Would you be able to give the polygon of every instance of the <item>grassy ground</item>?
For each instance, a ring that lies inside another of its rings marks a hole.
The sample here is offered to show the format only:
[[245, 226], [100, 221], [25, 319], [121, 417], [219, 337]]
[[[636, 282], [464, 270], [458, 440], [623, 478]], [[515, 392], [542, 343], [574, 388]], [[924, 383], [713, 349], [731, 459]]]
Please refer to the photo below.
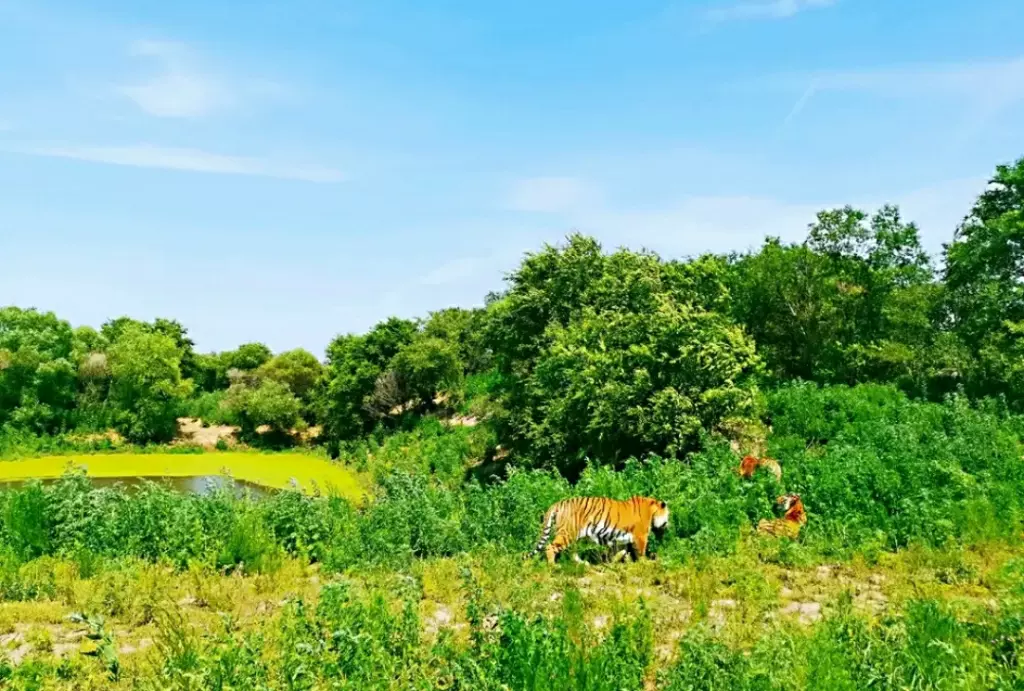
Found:
[[240, 452], [209, 452], [199, 454], [159, 453], [95, 455], [49, 456], [0, 463], [0, 482], [58, 478], [71, 467], [84, 467], [89, 476], [99, 478], [182, 477], [229, 475], [237, 480], [278, 489], [289, 487], [294, 479], [305, 493], [310, 493], [317, 489], [325, 494], [335, 493], [357, 502], [365, 493], [365, 483], [350, 469], [322, 458], [301, 452], [272, 453]]
[[[482, 595], [485, 623], [500, 611], [514, 611], [525, 617], [564, 618], [568, 600], [581, 610], [578, 617], [597, 640], [608, 635], [615, 621], [642, 606], [650, 615], [654, 655], [644, 675], [648, 689], [679, 660], [680, 640], [699, 630], [732, 650], [748, 651], [774, 635], [811, 639], [834, 612], [846, 608], [873, 628], [902, 611], [909, 601], [937, 600], [966, 620], [997, 609], [1016, 583], [1006, 580], [1024, 549], [993, 545], [973, 549], [911, 550], [882, 555], [878, 564], [855, 562], [796, 567], [773, 564], [763, 545], [745, 541], [736, 554], [673, 567], [650, 561], [629, 564], [581, 566], [569, 563], [553, 567], [504, 555], [481, 553], [457, 558], [420, 560], [408, 574], [367, 568], [328, 578], [308, 563], [288, 559], [273, 573], [224, 575], [199, 566], [182, 573], [161, 565], [123, 561], [90, 578], [81, 578], [76, 563], [43, 558], [22, 567], [21, 580], [40, 584], [36, 600], [0, 603], [0, 646], [9, 663], [19, 664], [11, 680], [15, 688], [33, 688], [26, 680], [31, 670], [53, 670], [47, 688], [136, 688], [152, 682], [156, 688], [232, 688], [214, 684], [201, 659], [223, 655], [227, 640], [239, 656], [248, 648], [272, 670], [287, 665], [297, 600], [312, 612], [329, 582], [345, 582], [355, 608], [379, 598], [384, 611], [399, 612], [406, 601], [414, 604], [417, 646], [425, 652], [441, 642], [457, 649], [471, 644], [471, 596], [465, 585], [467, 572]], [[320, 685], [292, 685], [282, 678], [265, 680], [268, 688], [328, 688]], [[92, 624], [68, 619], [77, 612], [87, 614]], [[197, 673], [189, 683], [182, 681], [182, 667]], [[116, 681], [108, 670], [116, 663]]]

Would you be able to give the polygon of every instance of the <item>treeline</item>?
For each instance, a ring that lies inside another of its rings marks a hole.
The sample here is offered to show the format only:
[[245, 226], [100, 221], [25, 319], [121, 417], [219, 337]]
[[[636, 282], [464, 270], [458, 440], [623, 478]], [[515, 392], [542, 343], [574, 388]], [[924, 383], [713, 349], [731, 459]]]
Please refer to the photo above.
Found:
[[52, 314], [10, 307], [0, 310], [0, 426], [38, 434], [114, 428], [136, 443], [168, 441], [175, 433], [175, 419], [183, 413], [239, 425], [249, 439], [264, 425], [279, 440], [309, 424], [323, 427], [319, 438], [332, 448], [436, 407], [456, 408], [468, 398], [493, 422], [499, 440], [523, 464], [578, 472], [586, 462], [615, 463], [652, 454], [674, 456], [697, 449], [709, 432], [738, 428], [765, 415], [763, 390], [797, 379], [825, 384], [890, 383], [914, 397], [936, 401], [955, 391], [974, 399], [994, 398], [1013, 411], [1024, 405], [1024, 158], [999, 168], [938, 257], [929, 257], [921, 245], [918, 229], [890, 205], [871, 215], [849, 207], [821, 212], [798, 244], [770, 238], [755, 252], [677, 260], [625, 249], [606, 254], [594, 239], [573, 234], [562, 247], [548, 247], [526, 257], [499, 294], [489, 295], [484, 309], [445, 309], [420, 321], [391, 318], [362, 335], [341, 335], [327, 347], [325, 363], [302, 349], [275, 355], [260, 343], [217, 354], [198, 354], [183, 325], [163, 318], [147, 323], [121, 317], [96, 329], [72, 326]]

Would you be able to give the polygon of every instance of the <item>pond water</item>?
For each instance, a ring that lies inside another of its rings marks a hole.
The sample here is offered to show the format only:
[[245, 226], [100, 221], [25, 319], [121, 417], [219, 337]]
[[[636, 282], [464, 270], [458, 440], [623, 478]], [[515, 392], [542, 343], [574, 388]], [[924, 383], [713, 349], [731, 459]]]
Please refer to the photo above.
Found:
[[337, 495], [357, 503], [361, 502], [365, 496], [363, 480], [351, 469], [323, 458], [300, 452], [264, 453], [242, 452], [214, 452], [195, 454], [153, 453], [126, 453], [38, 457], [0, 462], [0, 482], [23, 483], [32, 478], [51, 481], [72, 470], [84, 470], [97, 486], [115, 484], [138, 485], [142, 478], [164, 482], [181, 491], [205, 493], [233, 478], [237, 489], [264, 493], [294, 487], [307, 494]]
[[[205, 495], [223, 487], [231, 487], [238, 496], [248, 495], [252, 497], [262, 497], [274, 493], [274, 489], [241, 480], [232, 480], [222, 475], [202, 475], [200, 476], [172, 477], [90, 477], [91, 484], [96, 488], [121, 486], [129, 490], [139, 487], [148, 482], [164, 485], [180, 492]], [[27, 480], [15, 480], [13, 481], [0, 481], [0, 491], [23, 487]], [[58, 478], [46, 478], [39, 480], [44, 484], [53, 484]]]

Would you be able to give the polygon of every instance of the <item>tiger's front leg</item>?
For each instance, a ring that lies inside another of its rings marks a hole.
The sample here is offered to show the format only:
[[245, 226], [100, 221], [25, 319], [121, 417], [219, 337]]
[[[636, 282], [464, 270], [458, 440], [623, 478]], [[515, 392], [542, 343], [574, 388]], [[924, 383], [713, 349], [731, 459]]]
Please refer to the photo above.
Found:
[[644, 558], [646, 558], [646, 553], [648, 537], [646, 533], [642, 533], [635, 536], [634, 545], [637, 560]]

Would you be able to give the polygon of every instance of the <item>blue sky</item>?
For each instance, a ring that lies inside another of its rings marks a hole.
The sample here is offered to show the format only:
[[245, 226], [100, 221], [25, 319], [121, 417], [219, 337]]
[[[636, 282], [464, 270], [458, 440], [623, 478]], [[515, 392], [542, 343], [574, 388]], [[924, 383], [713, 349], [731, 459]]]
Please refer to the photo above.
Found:
[[221, 349], [257, 339], [278, 350], [301, 346], [319, 354], [337, 333], [362, 330], [390, 315], [415, 316], [449, 305], [477, 305], [524, 253], [579, 229], [612, 246], [650, 247], [668, 257], [752, 247], [768, 234], [799, 240], [816, 209], [849, 203], [869, 208], [892, 201], [920, 226], [927, 247], [937, 252], [997, 164], [1024, 155], [1024, 4], [1017, 0], [620, 0], [502, 1], [324, 0], [221, 2], [0, 0], [0, 293], [0, 303], [52, 310], [74, 323], [97, 325], [116, 315], [177, 317], [203, 349]]

